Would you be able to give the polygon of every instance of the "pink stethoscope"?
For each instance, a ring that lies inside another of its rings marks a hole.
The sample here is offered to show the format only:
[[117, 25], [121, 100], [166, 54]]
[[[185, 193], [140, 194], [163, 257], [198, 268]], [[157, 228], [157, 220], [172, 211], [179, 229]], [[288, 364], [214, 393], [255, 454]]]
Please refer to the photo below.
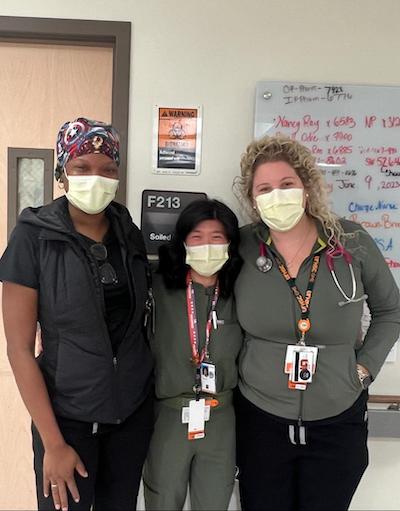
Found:
[[[334, 247], [328, 249], [326, 253], [326, 260], [329, 271], [336, 286], [345, 300], [338, 302], [339, 307], [352, 303], [356, 303], [364, 300], [368, 298], [368, 294], [362, 294], [359, 298], [355, 298], [357, 291], [357, 285], [352, 264], [352, 256], [340, 243], [336, 243]], [[352, 291], [351, 296], [348, 296], [343, 289], [339, 282], [334, 269], [334, 259], [338, 258], [343, 257], [349, 268], [352, 284]], [[264, 273], [269, 271], [272, 267], [273, 264], [271, 259], [267, 257], [266, 247], [264, 242], [260, 241], [259, 246], [260, 250], [260, 254], [256, 261], [256, 265], [259, 270]]]

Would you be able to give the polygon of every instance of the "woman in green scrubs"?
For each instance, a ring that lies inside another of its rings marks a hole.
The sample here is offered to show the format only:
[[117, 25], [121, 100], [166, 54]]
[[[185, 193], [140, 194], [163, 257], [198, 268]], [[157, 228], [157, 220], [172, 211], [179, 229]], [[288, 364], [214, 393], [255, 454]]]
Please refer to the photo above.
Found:
[[237, 368], [236, 361], [242, 342], [242, 332], [237, 320], [232, 290], [241, 266], [241, 259], [238, 254], [239, 232], [236, 216], [226, 205], [214, 200], [199, 200], [188, 205], [178, 219], [173, 242], [160, 248], [158, 272], [154, 275], [155, 331], [151, 344], [156, 363], [156, 425], [144, 471], [144, 481], [146, 508], [153, 510], [177, 510], [183, 508], [189, 484], [192, 510], [227, 510], [233, 489], [235, 469], [235, 421], [232, 400], [232, 391], [237, 383]]
[[[247, 511], [343, 511], [347, 509], [368, 463], [367, 438], [367, 415], [368, 386], [378, 374], [400, 331], [400, 300], [398, 288], [384, 258], [373, 239], [359, 224], [337, 217], [330, 209], [323, 177], [310, 150], [294, 140], [281, 135], [273, 137], [266, 136], [249, 144], [241, 160], [241, 181], [242, 202], [252, 210], [254, 223], [242, 228], [240, 250], [244, 263], [235, 286], [238, 318], [245, 332], [245, 340], [239, 363], [240, 379], [236, 404], [239, 478], [242, 510]], [[360, 343], [360, 329], [365, 301], [371, 313], [371, 322], [364, 339]]]

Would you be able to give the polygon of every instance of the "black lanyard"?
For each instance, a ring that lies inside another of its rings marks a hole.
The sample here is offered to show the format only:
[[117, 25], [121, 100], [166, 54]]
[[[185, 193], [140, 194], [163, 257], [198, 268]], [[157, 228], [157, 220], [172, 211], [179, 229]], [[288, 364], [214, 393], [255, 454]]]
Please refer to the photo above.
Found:
[[274, 256], [276, 262], [279, 270], [291, 289], [301, 310], [301, 318], [297, 323], [297, 327], [300, 333], [300, 338], [299, 342], [304, 345], [305, 341], [305, 334], [311, 327], [311, 323], [309, 317], [310, 306], [315, 282], [319, 267], [321, 256], [319, 255], [314, 255], [311, 268], [310, 275], [305, 295], [305, 297], [303, 297], [296, 284], [295, 280], [289, 273], [283, 262], [275, 255]]

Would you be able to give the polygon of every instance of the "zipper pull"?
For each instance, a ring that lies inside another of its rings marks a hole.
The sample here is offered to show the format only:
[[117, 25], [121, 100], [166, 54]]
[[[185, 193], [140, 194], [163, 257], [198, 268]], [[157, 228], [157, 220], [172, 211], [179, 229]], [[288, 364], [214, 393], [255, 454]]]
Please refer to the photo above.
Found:
[[148, 290], [148, 297], [145, 304], [145, 306], [144, 327], [147, 328], [149, 324], [150, 326], [150, 330], [153, 335], [154, 335], [155, 331], [155, 302], [153, 292], [151, 287], [149, 287]]

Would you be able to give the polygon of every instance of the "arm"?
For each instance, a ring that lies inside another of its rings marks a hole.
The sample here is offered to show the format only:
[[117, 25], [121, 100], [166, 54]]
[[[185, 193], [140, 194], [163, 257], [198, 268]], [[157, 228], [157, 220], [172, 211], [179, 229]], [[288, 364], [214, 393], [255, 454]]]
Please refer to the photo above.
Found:
[[400, 329], [400, 303], [399, 290], [389, 269], [381, 253], [372, 238], [365, 232], [360, 232], [360, 239], [366, 250], [366, 255], [362, 263], [362, 278], [365, 291], [368, 295], [367, 301], [371, 314], [371, 322], [363, 343], [357, 354], [357, 362], [367, 369], [371, 375], [375, 379], [393, 345], [399, 337]]
[[67, 498], [66, 487], [67, 485], [75, 501], [79, 501], [79, 495], [74, 478], [74, 468], [83, 476], [87, 475], [86, 471], [76, 452], [66, 444], [57, 424], [43, 377], [34, 357], [35, 340], [37, 321], [38, 293], [36, 289], [9, 282], [3, 282], [3, 312], [4, 326], [7, 343], [7, 354], [22, 398], [41, 436], [45, 451], [43, 466], [44, 481], [43, 488], [45, 496], [48, 496], [49, 484], [53, 483], [52, 490], [54, 502], [57, 510], [62, 505], [64, 510], [67, 506]]

